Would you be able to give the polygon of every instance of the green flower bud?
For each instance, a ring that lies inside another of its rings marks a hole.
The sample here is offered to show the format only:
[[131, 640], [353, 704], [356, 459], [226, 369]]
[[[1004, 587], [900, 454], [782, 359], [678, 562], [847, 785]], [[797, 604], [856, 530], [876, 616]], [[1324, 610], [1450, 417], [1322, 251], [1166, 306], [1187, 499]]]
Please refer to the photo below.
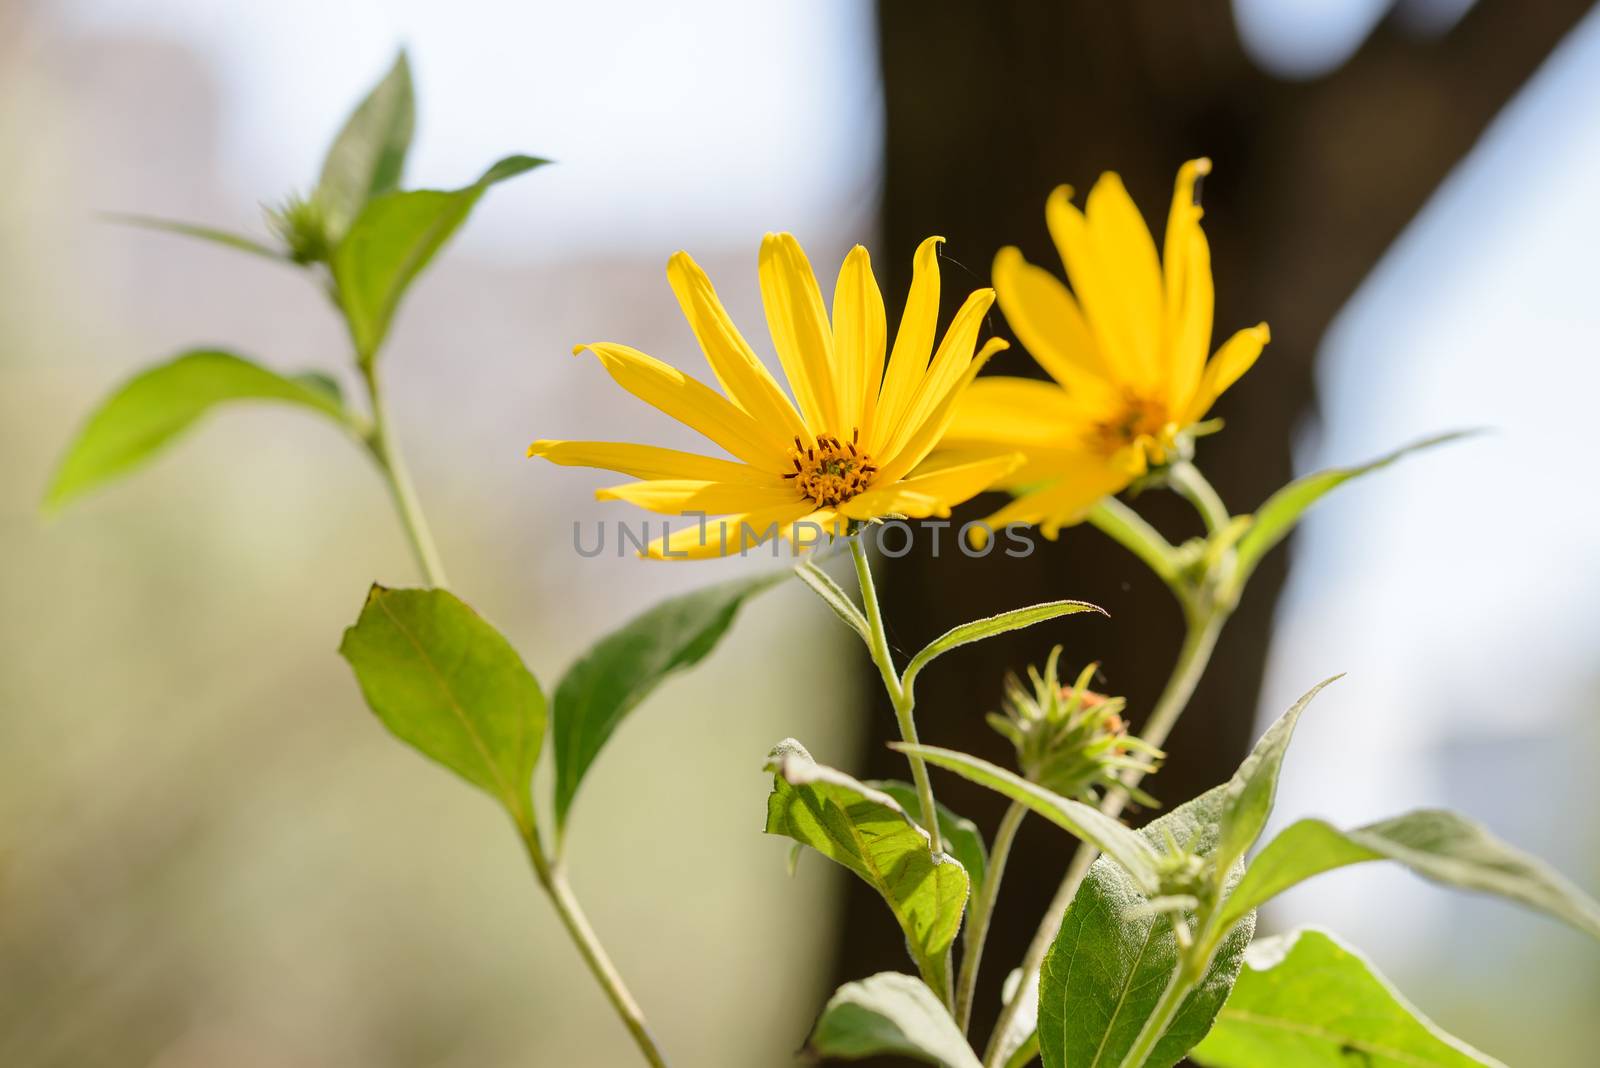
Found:
[[317, 199], [291, 196], [278, 209], [268, 209], [266, 213], [269, 224], [283, 242], [291, 258], [301, 264], [327, 262], [333, 252], [326, 211]]
[[[1005, 682], [1004, 714], [990, 713], [988, 723], [1015, 745], [1019, 767], [1026, 778], [1062, 796], [1085, 802], [1097, 801], [1103, 790], [1118, 784], [1124, 771], [1154, 772], [1164, 753], [1128, 732], [1122, 713], [1126, 706], [1124, 698], [1105, 696], [1086, 687], [1099, 665], [1089, 664], [1070, 687], [1061, 685], [1057, 668], [1062, 649], [1058, 645], [1051, 653], [1042, 673], [1032, 666], [1028, 671], [1030, 687], [1012, 674]], [[1128, 793], [1141, 804], [1158, 808], [1158, 801], [1134, 787]]]

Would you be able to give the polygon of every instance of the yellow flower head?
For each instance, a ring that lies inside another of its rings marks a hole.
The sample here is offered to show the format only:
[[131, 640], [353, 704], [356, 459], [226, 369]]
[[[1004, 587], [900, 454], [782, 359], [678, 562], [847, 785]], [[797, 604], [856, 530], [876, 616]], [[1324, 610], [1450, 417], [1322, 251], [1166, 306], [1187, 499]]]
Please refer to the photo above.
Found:
[[1095, 184], [1083, 213], [1073, 204], [1071, 187], [1057, 187], [1046, 203], [1047, 224], [1073, 286], [1071, 291], [1049, 272], [1026, 262], [1014, 246], [999, 251], [992, 274], [1002, 311], [1019, 339], [1054, 382], [1004, 377], [982, 378], [963, 394], [944, 444], [951, 447], [995, 446], [1022, 451], [1028, 460], [1004, 481], [1022, 494], [987, 521], [992, 527], [1019, 522], [1037, 524], [1052, 538], [1062, 526], [1080, 521], [1098, 500], [1121, 490], [1151, 467], [1168, 461], [1185, 431], [1204, 418], [1217, 398], [1253, 364], [1270, 337], [1265, 323], [1235, 333], [1208, 361], [1212, 329], [1213, 291], [1208, 247], [1195, 194], [1196, 179], [1210, 171], [1209, 159], [1188, 161], [1179, 171], [1160, 260], [1150, 232], [1116, 173], [1106, 173]]
[[768, 234], [759, 253], [759, 280], [768, 326], [794, 400], [785, 393], [735, 327], [702, 269], [683, 251], [672, 256], [667, 269], [670, 284], [723, 392], [719, 391], [626, 345], [597, 343], [575, 347], [594, 354], [619, 386], [705, 436], [734, 459], [717, 458], [646, 445], [575, 441], [535, 441], [527, 452], [559, 464], [603, 468], [640, 480], [598, 491], [597, 498], [627, 501], [659, 514], [710, 516], [651, 543], [645, 555], [656, 558], [701, 558], [740, 552], [776, 535], [804, 544], [856, 522], [892, 515], [912, 517], [943, 516], [1011, 471], [1022, 458], [988, 449], [980, 460], [953, 454], [925, 464], [953, 416], [954, 403], [989, 355], [1007, 346], [996, 338], [974, 352], [994, 290], [980, 289], [967, 298], [935, 351], [939, 299], [938, 238], [928, 238], [917, 250], [905, 313], [887, 359], [886, 314], [865, 248], [852, 248], [839, 271], [830, 320], [814, 274], [799, 243], [789, 234]]

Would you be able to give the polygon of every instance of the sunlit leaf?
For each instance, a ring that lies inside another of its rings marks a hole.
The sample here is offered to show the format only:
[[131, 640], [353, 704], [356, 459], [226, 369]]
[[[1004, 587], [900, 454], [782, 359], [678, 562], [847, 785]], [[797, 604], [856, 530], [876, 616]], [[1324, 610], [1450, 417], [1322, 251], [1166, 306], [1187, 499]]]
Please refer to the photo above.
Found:
[[55, 510], [92, 488], [135, 469], [218, 404], [237, 401], [274, 401], [313, 409], [349, 429], [351, 422], [339, 399], [336, 385], [326, 375], [284, 376], [234, 354], [213, 350], [191, 351], [140, 373], [115, 391], [89, 418], [59, 465], [44, 501], [46, 510]]
[[[979, 892], [987, 873], [987, 848], [981, 831], [973, 821], [957, 814], [941, 802], [935, 801], [941, 837], [946, 850], [959, 861], [967, 871], [973, 896]], [[920, 798], [913, 784], [890, 780], [870, 780], [866, 785], [889, 794], [908, 813], [920, 820]]]
[[1478, 1068], [1506, 1068], [1501, 1063], [1443, 1031], [1414, 1008], [1365, 958], [1326, 932], [1309, 928], [1254, 943], [1245, 953], [1245, 965], [1210, 1034], [1187, 1056], [1206, 1068]]
[[495, 797], [519, 820], [531, 820], [530, 783], [544, 737], [546, 707], [539, 685], [508, 641], [492, 626], [453, 594], [437, 589], [388, 589], [374, 584], [357, 622], [346, 630], [339, 651], [353, 669], [369, 707], [397, 737]]
[[774, 790], [769, 797], [766, 833], [793, 838], [854, 872], [883, 897], [906, 936], [909, 951], [925, 981], [937, 992], [950, 988], [946, 955], [959, 929], [969, 890], [968, 875], [952, 856], [932, 854], [928, 835], [890, 795], [815, 762], [799, 743], [789, 739], [773, 749], [767, 768], [774, 773]]
[[782, 581], [786, 574], [781, 573], [731, 581], [665, 600], [601, 639], [573, 664], [557, 686], [552, 703], [552, 726], [556, 779], [554, 801], [558, 825], [564, 824], [583, 777], [622, 720], [669, 675], [692, 666], [707, 656], [730, 627], [741, 606], [750, 597]]
[[926, 646], [913, 657], [903, 675], [908, 685], [921, 669], [938, 656], [960, 646], [1064, 616], [1087, 612], [1106, 614], [1104, 610], [1087, 602], [1072, 600], [1061, 600], [1033, 605], [962, 624], [953, 628]]
[[1220, 837], [1213, 855], [1213, 863], [1218, 870], [1225, 871], [1245, 855], [1258, 839], [1267, 822], [1275, 799], [1279, 775], [1284, 757], [1301, 714], [1322, 689], [1335, 679], [1327, 679], [1305, 694], [1268, 729], [1224, 788]]
[[1061, 796], [998, 766], [965, 753], [936, 747], [895, 743], [892, 748], [914, 755], [998, 792], [1049, 820], [1075, 837], [1090, 843], [1124, 867], [1139, 886], [1151, 893], [1155, 888], [1155, 854], [1144, 837], [1091, 806]]
[[1037, 1029], [1039, 993], [1039, 975], [1037, 971], [1030, 971], [1025, 985], [1022, 970], [1017, 968], [1009, 974], [1002, 993], [1002, 1002], [1007, 1005], [1015, 998], [1023, 998], [1022, 1002], [1008, 1020], [1006, 1030], [995, 1041], [995, 1061], [1004, 1068], [1022, 1068], [1040, 1055]]
[[1323, 470], [1293, 481], [1270, 496], [1253, 515], [1251, 524], [1237, 543], [1236, 565], [1231, 585], [1235, 592], [1241, 589], [1263, 557], [1292, 532], [1306, 510], [1329, 492], [1348, 481], [1387, 466], [1408, 454], [1470, 436], [1475, 431], [1459, 431], [1439, 435], [1402, 447], [1366, 464]]
[[349, 117], [327, 152], [313, 198], [322, 210], [330, 242], [336, 245], [370, 199], [398, 188], [413, 134], [415, 109], [412, 81], [407, 57], [402, 50], [387, 73]]
[[390, 192], [369, 200], [333, 253], [332, 267], [339, 296], [359, 358], [368, 363], [379, 350], [406, 289], [463, 222], [482, 195], [491, 185], [533, 169], [548, 161], [525, 156], [511, 156], [498, 162], [473, 184], [454, 191], [424, 190]]
[[1541, 861], [1499, 840], [1478, 824], [1456, 813], [1440, 810], [1421, 810], [1344, 832], [1321, 820], [1305, 819], [1291, 825], [1269, 842], [1251, 862], [1242, 881], [1224, 904], [1225, 919], [1253, 909], [1291, 887], [1322, 872], [1367, 861], [1394, 860], [1433, 882], [1505, 898], [1555, 917], [1600, 939], [1600, 905]]
[[981, 1068], [981, 1064], [943, 1003], [919, 978], [886, 971], [840, 987], [826, 1005], [808, 1041], [807, 1051], [817, 1057], [845, 1060], [897, 1055], [951, 1068]]
[[[1067, 911], [1040, 973], [1038, 1038], [1044, 1068], [1118, 1068], [1178, 965], [1178, 948], [1169, 913], [1151, 911], [1148, 897], [1121, 866], [1102, 856], [1091, 867]], [[1143, 1068], [1171, 1068], [1205, 1035], [1229, 993], [1254, 929], [1253, 912], [1224, 936], [1208, 971], [1185, 1000]], [[1151, 847], [1160, 848], [1170, 837], [1202, 856], [1210, 856], [1217, 844], [1226, 788], [1218, 787], [1156, 820], [1138, 832]], [[1236, 879], [1243, 865], [1235, 864], [1229, 881]]]

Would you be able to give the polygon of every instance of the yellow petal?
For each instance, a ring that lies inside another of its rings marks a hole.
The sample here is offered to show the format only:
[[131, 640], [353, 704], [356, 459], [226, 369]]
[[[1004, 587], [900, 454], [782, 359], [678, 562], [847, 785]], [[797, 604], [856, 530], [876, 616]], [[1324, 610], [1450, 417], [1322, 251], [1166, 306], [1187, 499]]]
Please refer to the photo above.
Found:
[[950, 424], [956, 403], [964, 390], [969, 387], [981, 368], [993, 354], [1009, 346], [1004, 340], [996, 338], [989, 340], [979, 352], [971, 358], [964, 374], [946, 393], [935, 409], [919, 422], [913, 434], [895, 451], [890, 452], [882, 463], [878, 477], [883, 484], [888, 484], [901, 478], [923, 461], [942, 440]]
[[872, 272], [869, 253], [858, 244], [848, 254], [838, 275], [832, 306], [834, 346], [842, 433], [870, 425], [884, 368], [886, 344], [886, 318], [881, 293]]
[[1062, 527], [1080, 522], [1099, 500], [1124, 488], [1130, 480], [1124, 473], [1109, 465], [1101, 458], [1089, 453], [1081, 453], [1070, 463], [1058, 466], [1058, 480], [1046, 487], [1020, 496], [987, 518], [985, 522], [991, 529], [998, 530], [1016, 522], [1038, 526], [1047, 538], [1054, 538]]
[[1112, 391], [1106, 380], [1106, 368], [1079, 307], [1064, 284], [1048, 272], [1026, 262], [1019, 250], [1010, 246], [997, 253], [992, 270], [995, 291], [1007, 320], [1030, 355], [1061, 385], [1098, 402]]
[[767, 432], [747, 413], [699, 381], [673, 367], [629, 347], [609, 342], [576, 346], [575, 354], [587, 350], [595, 354], [612, 378], [627, 391], [666, 414], [692, 428], [742, 460], [763, 469], [779, 473], [788, 463], [787, 453], [778, 451]]
[[1147, 368], [1137, 352], [1125, 301], [1117, 289], [1117, 279], [1109, 264], [1103, 262], [1085, 216], [1071, 203], [1072, 187], [1062, 185], [1052, 192], [1046, 206], [1047, 225], [1065, 266], [1073, 290], [1098, 349], [1107, 380], [1119, 386], [1142, 387], [1153, 368]]
[[986, 376], [976, 380], [962, 393], [955, 406], [952, 420], [942, 440], [941, 448], [990, 443], [1025, 448], [1039, 445], [1066, 446], [1082, 439], [1086, 416], [1061, 387], [1052, 382], [1003, 376]]
[[1185, 418], [1186, 423], [1194, 423], [1204, 418], [1218, 397], [1252, 366], [1270, 339], [1270, 332], [1265, 322], [1239, 331], [1222, 345], [1207, 365], [1194, 401]]
[[619, 500], [660, 514], [679, 515], [698, 513], [718, 515], [756, 511], [795, 503], [800, 497], [793, 487], [775, 477], [771, 486], [757, 486], [745, 483], [684, 479], [659, 479], [633, 482], [596, 491], [596, 500]]
[[768, 435], [774, 448], [783, 450], [795, 435], [806, 435], [806, 428], [782, 389], [747, 343], [727, 313], [707, 275], [687, 253], [680, 251], [670, 258], [667, 275], [685, 317], [696, 336], [719, 383], [736, 404], [745, 410]]
[[839, 425], [839, 412], [834, 379], [834, 359], [832, 333], [814, 273], [798, 241], [790, 234], [766, 234], [759, 254], [759, 276], [764, 308], [773, 342], [805, 421], [814, 432], [849, 430]]
[[1088, 227], [1093, 237], [1095, 253], [1113, 289], [1132, 354], [1146, 382], [1158, 382], [1165, 371], [1161, 351], [1164, 324], [1161, 269], [1150, 231], [1116, 172], [1107, 172], [1096, 182], [1085, 205]]
[[914, 399], [917, 388], [927, 368], [937, 334], [940, 298], [939, 247], [944, 239], [936, 236], [927, 238], [919, 245], [913, 260], [912, 279], [904, 310], [891, 353], [871, 427], [863, 429], [867, 451], [876, 455], [887, 442]]
[[824, 532], [834, 528], [838, 518], [832, 510], [818, 511], [809, 501], [724, 517], [696, 520], [651, 541], [640, 555], [655, 559], [702, 559], [749, 552], [776, 535], [803, 543], [814, 538], [814, 531]]
[[768, 486], [775, 479], [771, 473], [742, 463], [653, 446], [623, 443], [539, 440], [529, 446], [527, 456], [542, 458], [559, 465], [596, 468], [613, 471], [643, 479], [694, 479]]
[[[879, 451], [873, 454], [880, 457], [880, 465], [891, 464], [908, 442], [915, 438], [935, 410], [939, 410], [952, 388], [962, 381], [973, 359], [977, 336], [995, 297], [993, 289], [981, 289], [971, 293], [955, 316], [897, 425], [886, 439], [880, 439]], [[902, 469], [908, 471], [920, 458]]]
[[1166, 343], [1168, 347], [1169, 371], [1168, 410], [1180, 411], [1186, 408], [1200, 377], [1210, 345], [1214, 298], [1208, 244], [1200, 223], [1203, 213], [1196, 196], [1197, 180], [1211, 171], [1211, 160], [1202, 158], [1186, 162], [1180, 169], [1176, 182], [1165, 234], [1163, 257]]

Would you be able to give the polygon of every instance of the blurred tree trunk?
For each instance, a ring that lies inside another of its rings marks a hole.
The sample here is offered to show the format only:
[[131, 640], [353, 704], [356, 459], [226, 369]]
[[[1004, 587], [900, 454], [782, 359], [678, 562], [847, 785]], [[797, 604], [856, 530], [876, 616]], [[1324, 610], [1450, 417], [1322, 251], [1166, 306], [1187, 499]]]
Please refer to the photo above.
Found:
[[[1201, 442], [1200, 463], [1236, 513], [1247, 511], [1290, 477], [1290, 439], [1314, 406], [1313, 357], [1325, 329], [1376, 261], [1504, 105], [1587, 8], [1587, 0], [1483, 0], [1442, 38], [1420, 39], [1387, 22], [1343, 68], [1315, 82], [1281, 83], [1257, 70], [1242, 52], [1226, 2], [899, 2], [878, 5], [887, 125], [884, 238], [877, 268], [892, 306], [903, 300], [911, 249], [927, 234], [946, 235], [945, 318], [970, 289], [988, 284], [990, 258], [1003, 244], [1018, 244], [1032, 261], [1060, 267], [1043, 224], [1044, 197], [1061, 181], [1085, 191], [1101, 170], [1117, 169], [1160, 236], [1177, 166], [1191, 156], [1209, 155], [1217, 167], [1202, 189], [1217, 290], [1216, 338], [1265, 318], [1275, 337], [1261, 361], [1221, 402], [1228, 429]], [[885, 567], [886, 613], [901, 656], [956, 622], [1029, 602], [1072, 595], [1104, 605], [1114, 618], [1077, 617], [963, 650], [936, 663], [920, 681], [918, 719], [923, 739], [1010, 763], [1009, 747], [982, 722], [999, 699], [1001, 678], [1065, 643], [1068, 666], [1101, 660], [1104, 687], [1128, 696], [1136, 724], [1161, 687], [1181, 638], [1181, 620], [1168, 592], [1122, 550], [1084, 526], [1024, 559], [965, 559], [947, 534], [936, 561], [923, 549]], [[1271, 555], [1251, 585], [1185, 718], [1168, 744], [1173, 757], [1150, 787], [1170, 806], [1229, 776], [1249, 744], [1274, 601], [1285, 574], [1285, 554]], [[974, 1033], [984, 1037], [998, 1010], [1000, 983], [1021, 954], [1069, 859], [1073, 842], [1032, 819], [1005, 879], [976, 1000]], [[874, 894], [852, 882], [837, 951], [836, 981], [908, 967], [901, 938]], [[904, 763], [881, 746], [893, 736], [893, 718], [875, 679], [864, 667], [861, 682], [876, 694], [865, 771], [879, 777], [905, 777]], [[936, 771], [940, 797], [990, 831], [1004, 807], [996, 796]], [[1174, 540], [1199, 532], [1197, 520], [1171, 494], [1152, 494], [1139, 504]], [[1013, 350], [994, 364], [1001, 373], [1037, 374], [1028, 358]]]

